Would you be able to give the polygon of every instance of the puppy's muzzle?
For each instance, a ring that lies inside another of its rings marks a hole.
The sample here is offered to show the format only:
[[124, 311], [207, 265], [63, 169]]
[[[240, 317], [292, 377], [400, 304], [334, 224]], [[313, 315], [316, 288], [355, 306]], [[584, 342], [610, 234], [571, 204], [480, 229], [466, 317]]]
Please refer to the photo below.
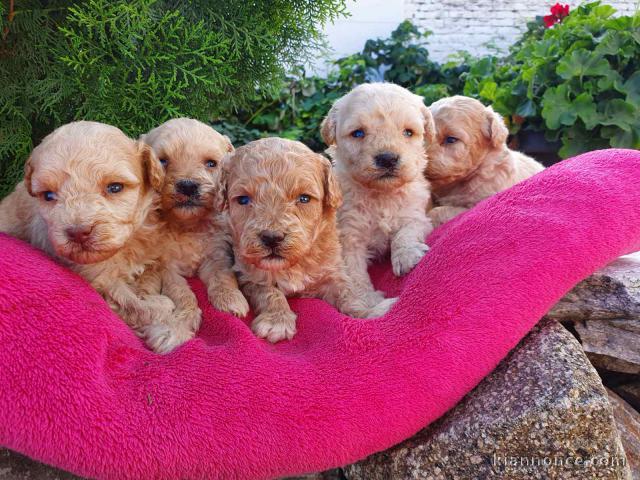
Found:
[[183, 179], [175, 182], [175, 196], [177, 207], [200, 207], [201, 205], [200, 199], [201, 195], [201, 187], [199, 183], [189, 179]]
[[83, 245], [87, 243], [91, 238], [93, 227], [92, 225], [87, 225], [81, 224], [69, 227], [65, 229], [65, 234], [70, 241], [78, 244]]
[[181, 180], [176, 182], [175, 186], [176, 192], [187, 197], [195, 197], [199, 196], [200, 190], [200, 185], [192, 180]]
[[382, 152], [374, 156], [374, 161], [377, 168], [384, 170], [388, 172], [393, 172], [396, 168], [399, 162], [400, 156], [392, 152]]
[[285, 234], [281, 232], [274, 231], [268, 230], [263, 230], [259, 235], [260, 240], [263, 245], [267, 248], [274, 250], [278, 248], [285, 239]]

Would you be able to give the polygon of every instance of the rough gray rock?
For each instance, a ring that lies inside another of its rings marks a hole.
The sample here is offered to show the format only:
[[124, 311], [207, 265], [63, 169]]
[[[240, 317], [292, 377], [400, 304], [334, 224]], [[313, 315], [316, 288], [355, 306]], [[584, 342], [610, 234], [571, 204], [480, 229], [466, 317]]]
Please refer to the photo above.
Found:
[[619, 395], [627, 402], [638, 411], [640, 412], [640, 376], [634, 381], [618, 385], [614, 389], [618, 395]]
[[436, 480], [500, 478], [543, 479], [554, 478], [583, 480], [588, 478], [625, 479], [631, 478], [605, 390], [596, 372], [587, 360], [575, 338], [555, 321], [545, 320], [534, 329], [496, 370], [444, 417], [402, 444], [345, 468], [345, 475], [350, 480], [431, 479]]
[[80, 480], [80, 477], [40, 463], [18, 454], [4, 449], [0, 449], [0, 480]]
[[607, 389], [610, 402], [612, 404], [614, 416], [616, 423], [631, 471], [632, 478], [636, 479], [640, 479], [640, 414], [613, 391]]
[[556, 305], [547, 316], [573, 326], [589, 359], [599, 369], [630, 374], [640, 374], [640, 252], [619, 259], [579, 284]]
[[589, 320], [634, 319], [640, 318], [640, 252], [620, 258], [597, 272], [580, 283], [556, 304], [547, 316], [556, 320], [571, 322]]

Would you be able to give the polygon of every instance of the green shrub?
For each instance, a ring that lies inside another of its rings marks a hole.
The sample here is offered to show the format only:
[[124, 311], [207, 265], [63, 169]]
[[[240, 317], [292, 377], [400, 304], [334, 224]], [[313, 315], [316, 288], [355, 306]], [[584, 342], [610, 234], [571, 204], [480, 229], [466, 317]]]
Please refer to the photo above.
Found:
[[301, 140], [315, 150], [321, 150], [325, 147], [319, 135], [320, 125], [334, 101], [359, 84], [369, 81], [387, 81], [397, 83], [424, 97], [426, 102], [430, 103], [440, 98], [461, 92], [464, 83], [460, 74], [467, 70], [464, 57], [443, 65], [431, 61], [425, 43], [431, 32], [423, 32], [406, 20], [386, 39], [368, 40], [361, 52], [334, 61], [326, 77], [305, 75], [304, 71], [299, 71], [285, 79], [278, 94], [261, 102], [242, 112], [230, 123], [235, 123], [235, 133], [229, 130], [229, 122], [216, 124], [215, 126], [241, 141], [251, 141], [257, 133], [262, 136], [277, 135]]
[[490, 56], [474, 61], [466, 78], [465, 93], [492, 104], [501, 113], [513, 119], [512, 132], [518, 130], [521, 124], [526, 128], [546, 131], [547, 138], [562, 140], [560, 155], [565, 158], [592, 149], [612, 147], [640, 148], [640, 15], [613, 17], [615, 10], [610, 6], [596, 2], [580, 6], [552, 28], [545, 29], [542, 22], [532, 22], [521, 40], [511, 48], [510, 55], [502, 59]]
[[320, 25], [344, 13], [344, 0], [277, 0], [266, 2], [247, 2], [240, 0], [65, 0], [24, 0], [16, 3], [13, 20], [9, 22], [9, 0], [0, 0], [0, 161], [0, 197], [8, 192], [22, 175], [22, 164], [32, 145], [57, 126], [76, 119], [98, 120], [116, 125], [134, 137], [171, 117], [184, 115], [206, 120], [230, 115], [256, 98], [256, 87], [263, 95], [274, 96], [285, 70], [316, 49], [321, 41]]

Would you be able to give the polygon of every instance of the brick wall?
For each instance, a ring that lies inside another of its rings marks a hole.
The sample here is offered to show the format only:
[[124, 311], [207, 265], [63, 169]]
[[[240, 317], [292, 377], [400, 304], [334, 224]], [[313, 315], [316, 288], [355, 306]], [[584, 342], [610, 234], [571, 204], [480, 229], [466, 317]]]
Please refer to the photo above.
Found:
[[[481, 54], [489, 52], [492, 44], [501, 49], [505, 49], [514, 42], [526, 27], [526, 22], [538, 15], [546, 15], [550, 7], [558, 1], [532, 0], [477, 0], [473, 1], [459, 0], [405, 0], [405, 16], [421, 27], [433, 31], [429, 41], [429, 50], [433, 59], [440, 61], [459, 50], [466, 50], [474, 54]], [[631, 14], [637, 10], [638, 0], [614, 0], [605, 2], [613, 6], [622, 14]], [[573, 7], [582, 2], [567, 2]]]

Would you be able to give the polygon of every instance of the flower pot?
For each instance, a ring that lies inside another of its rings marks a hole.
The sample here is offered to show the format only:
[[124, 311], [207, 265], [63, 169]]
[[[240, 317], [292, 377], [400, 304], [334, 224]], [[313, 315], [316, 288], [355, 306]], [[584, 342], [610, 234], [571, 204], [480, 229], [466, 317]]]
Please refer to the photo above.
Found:
[[549, 166], [561, 160], [557, 153], [561, 146], [561, 141], [550, 141], [545, 138], [544, 132], [529, 130], [521, 130], [517, 135], [517, 149], [522, 152], [534, 158], [546, 166]]

